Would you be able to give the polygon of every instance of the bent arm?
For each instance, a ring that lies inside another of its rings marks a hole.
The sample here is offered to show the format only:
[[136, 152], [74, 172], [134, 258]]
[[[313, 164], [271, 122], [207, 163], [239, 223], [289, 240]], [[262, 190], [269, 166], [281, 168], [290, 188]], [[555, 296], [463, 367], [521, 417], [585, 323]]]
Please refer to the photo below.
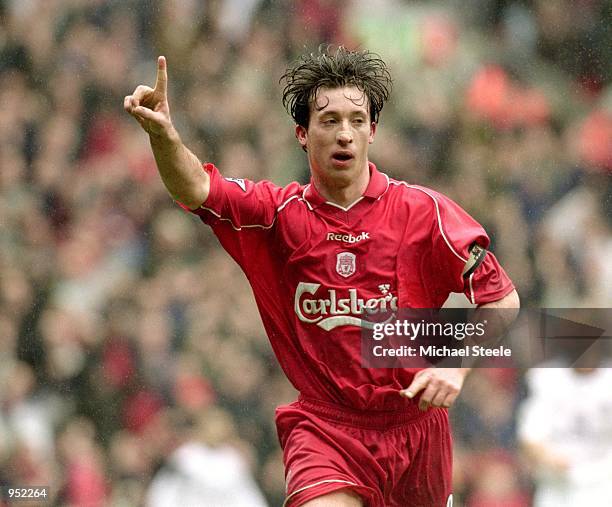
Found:
[[[409, 387], [400, 391], [400, 395], [412, 399], [418, 392], [423, 391], [419, 403], [419, 408], [424, 411], [431, 407], [441, 407], [448, 408], [454, 403], [462, 388], [465, 379], [471, 370], [471, 367], [453, 368], [438, 368], [432, 367], [420, 371], [416, 374], [413, 381]], [[517, 292], [514, 290], [499, 300], [478, 306], [471, 320], [476, 323], [484, 319], [482, 314], [486, 312], [488, 324], [487, 328], [495, 337], [503, 334], [517, 317], [520, 305], [520, 301]], [[500, 309], [504, 311], [490, 311]]]
[[504, 334], [509, 328], [517, 317], [520, 307], [520, 300], [517, 292], [514, 288], [514, 290], [499, 300], [480, 305], [475, 309], [472, 318], [472, 322], [482, 322], [486, 320], [488, 322], [487, 329], [487, 336], [490, 338], [498, 337]]

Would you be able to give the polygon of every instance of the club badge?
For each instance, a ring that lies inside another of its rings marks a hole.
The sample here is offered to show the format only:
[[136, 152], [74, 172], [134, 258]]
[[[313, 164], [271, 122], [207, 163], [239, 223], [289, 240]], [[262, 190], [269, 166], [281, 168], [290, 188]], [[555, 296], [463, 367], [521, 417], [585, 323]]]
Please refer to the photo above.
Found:
[[337, 273], [343, 277], [347, 278], [354, 274], [356, 270], [356, 257], [354, 253], [348, 252], [341, 252], [337, 254], [336, 269]]

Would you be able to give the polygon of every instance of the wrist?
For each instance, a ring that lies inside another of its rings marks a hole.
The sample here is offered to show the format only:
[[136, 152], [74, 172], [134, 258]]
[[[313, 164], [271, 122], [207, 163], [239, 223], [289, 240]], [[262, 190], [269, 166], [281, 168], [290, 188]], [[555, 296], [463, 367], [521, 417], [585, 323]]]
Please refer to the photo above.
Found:
[[178, 133], [171, 123], [168, 128], [164, 129], [157, 133], [155, 132], [149, 132], [150, 142], [153, 148], [168, 149], [174, 147], [178, 147], [182, 142]]

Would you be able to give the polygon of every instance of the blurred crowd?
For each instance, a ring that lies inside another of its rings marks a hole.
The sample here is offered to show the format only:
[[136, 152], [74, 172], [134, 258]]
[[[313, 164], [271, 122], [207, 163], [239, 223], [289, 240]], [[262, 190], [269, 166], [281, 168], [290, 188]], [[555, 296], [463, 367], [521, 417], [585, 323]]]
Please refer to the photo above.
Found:
[[[203, 160], [215, 162], [225, 175], [278, 182], [308, 181], [308, 164], [294, 137], [292, 121], [282, 108], [279, 78], [289, 61], [325, 42], [372, 49], [387, 61], [394, 77], [394, 93], [384, 109], [370, 159], [392, 177], [435, 188], [456, 200], [483, 224], [493, 238], [492, 248], [514, 281], [525, 307], [607, 307], [612, 298], [612, 7], [607, 0], [454, 0], [435, 2], [388, 0], [0, 0], [0, 483], [50, 485], [54, 505], [80, 506], [191, 505], [157, 498], [171, 490], [151, 483], [160, 474], [200, 485], [196, 505], [246, 505], [212, 500], [228, 476], [245, 478], [226, 487], [274, 506], [283, 504], [284, 482], [281, 455], [273, 426], [274, 406], [292, 401], [296, 395], [275, 362], [245, 278], [208, 229], [172, 202], [158, 177], [146, 134], [122, 109], [123, 100], [138, 84], [154, 84], [157, 54], [168, 59], [170, 104], [174, 121], [185, 143]], [[456, 444], [455, 503], [469, 507], [528, 506], [534, 483], [516, 444], [516, 410], [525, 394], [522, 373], [508, 368], [473, 371], [452, 414]], [[205, 488], [198, 465], [217, 473]]]

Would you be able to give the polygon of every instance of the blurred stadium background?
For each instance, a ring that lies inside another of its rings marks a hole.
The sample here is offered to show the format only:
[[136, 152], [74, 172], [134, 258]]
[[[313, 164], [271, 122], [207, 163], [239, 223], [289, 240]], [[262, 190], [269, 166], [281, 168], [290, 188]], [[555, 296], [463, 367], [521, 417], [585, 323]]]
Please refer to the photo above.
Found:
[[[214, 161], [227, 175], [285, 182], [308, 179], [307, 161], [294, 138], [292, 122], [281, 106], [278, 79], [289, 60], [325, 41], [373, 49], [389, 62], [396, 87], [386, 107], [370, 158], [389, 175], [446, 192], [485, 225], [493, 238], [493, 249], [515, 282], [524, 305], [538, 307], [608, 307], [612, 299], [612, 6], [605, 0], [461, 0], [442, 2], [307, 0], [0, 0], [0, 483], [52, 485], [55, 506], [142, 506], [154, 473], [167, 467], [172, 450], [189, 440], [211, 459], [193, 463], [219, 463], [203, 473], [221, 488], [224, 476], [236, 477], [237, 488], [254, 486], [236, 474], [249, 471], [270, 505], [281, 505], [284, 488], [281, 457], [273, 425], [274, 406], [294, 400], [295, 393], [275, 363], [244, 277], [205, 226], [173, 204], [157, 176], [146, 136], [122, 108], [123, 98], [139, 83], [154, 83], [157, 54], [168, 56], [172, 116], [186, 144], [202, 159]], [[508, 369], [475, 370], [452, 414], [456, 444], [455, 505], [475, 507], [529, 506], [534, 480], [516, 445], [516, 413], [525, 393], [522, 372]], [[213, 450], [227, 450], [232, 459], [221, 460]]]

